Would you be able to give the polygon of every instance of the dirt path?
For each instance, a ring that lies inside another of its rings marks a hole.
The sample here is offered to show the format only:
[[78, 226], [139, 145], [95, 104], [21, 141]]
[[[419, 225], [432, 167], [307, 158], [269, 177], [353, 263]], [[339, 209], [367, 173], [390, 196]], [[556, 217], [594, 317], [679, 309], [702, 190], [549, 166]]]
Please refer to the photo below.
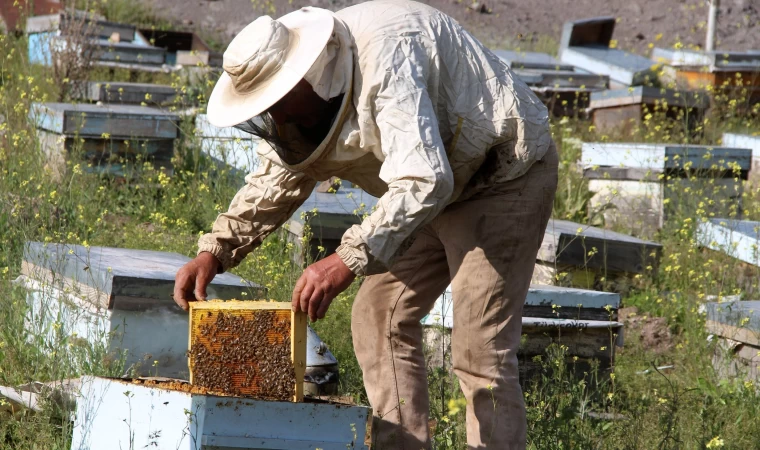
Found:
[[[479, 2], [491, 13], [476, 12], [469, 8], [470, 0], [426, 0], [426, 2], [456, 18], [478, 37], [494, 47], [512, 47], [550, 49], [557, 44], [564, 21], [604, 15], [610, 15], [620, 19], [614, 37], [621, 47], [647, 53], [649, 42], [661, 46], [671, 46], [679, 41], [686, 45], [696, 45], [704, 42], [707, 7], [704, 0], [487, 0]], [[188, 27], [202, 27], [218, 35], [223, 42], [229, 41], [237, 32], [263, 12], [276, 17], [298, 8], [311, 5], [336, 10], [358, 2], [351, 0], [139, 0], [151, 6], [156, 14]], [[719, 21], [718, 48], [725, 50], [760, 49], [760, 0], [722, 0], [722, 13]], [[275, 12], [271, 12], [270, 6], [274, 6]]]

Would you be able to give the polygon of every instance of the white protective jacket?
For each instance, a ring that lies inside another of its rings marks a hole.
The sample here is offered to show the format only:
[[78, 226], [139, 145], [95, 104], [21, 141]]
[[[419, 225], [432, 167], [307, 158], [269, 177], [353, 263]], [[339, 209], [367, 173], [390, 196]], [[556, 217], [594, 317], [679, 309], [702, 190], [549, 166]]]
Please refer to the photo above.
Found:
[[357, 276], [385, 272], [411, 237], [452, 202], [462, 201], [484, 188], [522, 176], [534, 162], [542, 158], [551, 144], [547, 109], [523, 82], [516, 79], [508, 67], [450, 17], [426, 5], [406, 0], [382, 0], [362, 3], [335, 13], [335, 32], [325, 51], [305, 78], [324, 99], [344, 93], [343, 104], [327, 138], [308, 159], [296, 165], [286, 165], [266, 142], [259, 143], [260, 168], [245, 179], [247, 183], [235, 196], [227, 212], [220, 214], [210, 232], [199, 239], [199, 252], [209, 251], [221, 261], [224, 271], [236, 265], [270, 233], [283, 224], [309, 196], [317, 182], [335, 176], [351, 182], [380, 199], [375, 210], [361, 224], [353, 226], [344, 235], [337, 254]]

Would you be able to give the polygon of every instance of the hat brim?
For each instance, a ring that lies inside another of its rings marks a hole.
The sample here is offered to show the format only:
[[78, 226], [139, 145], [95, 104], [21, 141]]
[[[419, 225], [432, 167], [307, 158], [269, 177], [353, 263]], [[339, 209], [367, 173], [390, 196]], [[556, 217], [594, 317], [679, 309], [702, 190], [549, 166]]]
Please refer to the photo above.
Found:
[[272, 77], [256, 86], [252, 92], [241, 94], [235, 90], [230, 76], [225, 71], [216, 84], [209, 99], [207, 110], [207, 116], [210, 124], [220, 127], [233, 126], [248, 120], [264, 112], [292, 90], [310, 69], [325, 47], [333, 31], [334, 19], [329, 11], [318, 8], [305, 7], [276, 19], [291, 32], [291, 47], [279, 71]]

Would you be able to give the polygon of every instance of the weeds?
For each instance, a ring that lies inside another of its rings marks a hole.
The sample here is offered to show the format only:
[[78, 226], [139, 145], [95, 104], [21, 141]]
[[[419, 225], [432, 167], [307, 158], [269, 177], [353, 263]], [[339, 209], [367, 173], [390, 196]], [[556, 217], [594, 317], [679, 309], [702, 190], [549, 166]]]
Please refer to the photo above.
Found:
[[[672, 210], [664, 226], [654, 237], [665, 249], [658, 272], [636, 277], [624, 303], [650, 315], [665, 317], [675, 335], [673, 349], [660, 354], [643, 347], [638, 336], [627, 333], [612, 372], [566, 366], [565, 348], [552, 345], [540, 365], [542, 371], [524, 390], [528, 419], [528, 446], [533, 449], [760, 449], [760, 399], [753, 381], [719, 379], [711, 366], [715, 344], [708, 342], [700, 307], [709, 297], [757, 293], [759, 269], [741, 264], [726, 256], [699, 248], [694, 232], [701, 218], [716, 216], [710, 205], [729, 217], [760, 218], [760, 186], [737, 180], [743, 187], [740, 204], [729, 202], [710, 186], [688, 188], [674, 184], [674, 204], [694, 204], [694, 208]], [[118, 356], [82, 344], [70, 335], [49, 330], [36, 334], [23, 322], [28, 312], [26, 290], [11, 283], [19, 274], [24, 242], [32, 240], [173, 251], [192, 256], [198, 235], [208, 230], [216, 215], [223, 210], [239, 186], [240, 179], [215, 165], [201, 154], [190, 117], [183, 121], [173, 160], [173, 175], [139, 159], [129, 168], [133, 175], [122, 179], [96, 173], [92, 164], [70, 155], [57, 182], [42, 156], [36, 132], [27, 119], [31, 102], [50, 101], [62, 95], [65, 75], [27, 63], [27, 41], [25, 37], [0, 36], [0, 167], [0, 332], [0, 385], [13, 386], [33, 381], [61, 380], [83, 374], [120, 375], [124, 369]], [[566, 118], [553, 122], [553, 133], [561, 154], [560, 188], [555, 203], [555, 218], [602, 225], [607, 209], [591, 206], [592, 194], [576, 166], [581, 141], [612, 141], [716, 144], [723, 131], [757, 129], [760, 107], [745, 100], [751, 91], [736, 77], [711, 90], [713, 109], [691, 130], [682, 117], [670, 117], [655, 110], [625, 133], [601, 133], [583, 119]], [[341, 392], [366, 404], [366, 396], [350, 339], [351, 304], [358, 287], [357, 283], [333, 302], [327, 319], [314, 325], [340, 363]], [[40, 414], [27, 413], [0, 420], [0, 448], [29, 449], [69, 449], [70, 422], [49, 404]], [[464, 448], [464, 402], [454, 376], [444, 368], [429, 368], [433, 441], [437, 449]], [[274, 234], [233, 273], [267, 286], [271, 297], [286, 301], [302, 268], [291, 262], [292, 245], [282, 235]], [[204, 104], [214, 78], [187, 81], [176, 75], [158, 75], [138, 79], [172, 84], [184, 95], [173, 108], [179, 110], [195, 103]], [[165, 26], [131, 3], [110, 0], [94, 6], [110, 19]], [[129, 80], [128, 72], [95, 69], [88, 75], [93, 81]], [[665, 364], [675, 366], [667, 373], [655, 368]], [[549, 45], [540, 39], [533, 46], [541, 48]]]

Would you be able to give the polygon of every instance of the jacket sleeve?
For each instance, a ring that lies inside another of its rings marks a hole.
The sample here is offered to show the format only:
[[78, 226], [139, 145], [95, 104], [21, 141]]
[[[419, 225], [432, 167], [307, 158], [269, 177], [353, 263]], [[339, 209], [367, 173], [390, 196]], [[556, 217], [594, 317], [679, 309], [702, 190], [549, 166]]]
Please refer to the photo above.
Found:
[[439, 131], [437, 118], [426, 88], [425, 72], [429, 65], [428, 56], [421, 44], [412, 37], [392, 42], [387, 41], [377, 63], [383, 70], [382, 81], [379, 85], [375, 105], [375, 120], [380, 131], [381, 145], [384, 158], [379, 177], [388, 184], [388, 190], [380, 199], [375, 210], [361, 224], [353, 226], [344, 234], [341, 244], [336, 251], [343, 262], [357, 275], [369, 275], [386, 271], [407, 241], [415, 232], [441, 212], [452, 196], [454, 185], [453, 176]]
[[257, 171], [246, 176], [246, 185], [238, 191], [226, 212], [219, 215], [213, 225], [211, 232], [202, 236], [198, 243], [198, 253], [209, 252], [215, 255], [221, 263], [224, 271], [236, 266], [272, 232], [282, 225], [308, 197], [317, 183], [303, 173], [293, 172], [265, 158], [261, 158], [261, 164]]

